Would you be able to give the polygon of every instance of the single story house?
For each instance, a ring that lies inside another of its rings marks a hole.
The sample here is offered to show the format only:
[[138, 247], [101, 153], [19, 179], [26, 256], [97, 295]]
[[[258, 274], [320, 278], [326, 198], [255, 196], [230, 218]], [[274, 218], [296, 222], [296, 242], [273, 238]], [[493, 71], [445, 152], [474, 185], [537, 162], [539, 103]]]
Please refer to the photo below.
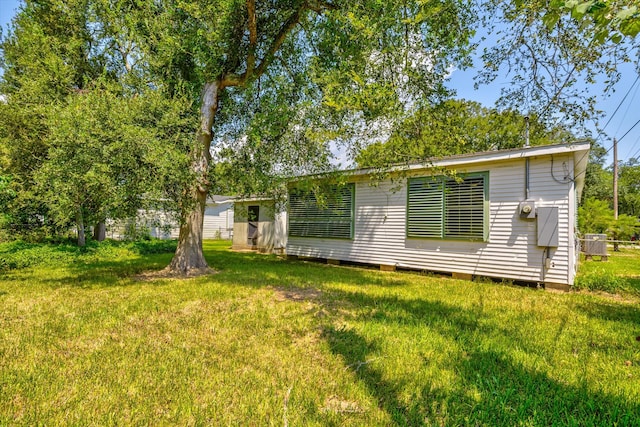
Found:
[[[115, 238], [123, 238], [127, 235], [126, 227], [137, 227], [141, 232], [148, 233], [152, 238], [169, 239], [177, 239], [179, 235], [179, 226], [176, 219], [165, 211], [157, 210], [140, 210], [137, 217], [126, 223], [120, 221], [112, 223], [108, 225], [108, 237]], [[208, 198], [204, 213], [203, 224], [203, 239], [231, 239], [233, 231], [234, 207], [234, 200], [232, 196], [213, 195]]]
[[346, 184], [335, 188], [334, 196], [320, 207], [313, 194], [297, 191], [295, 181], [290, 185], [289, 192], [287, 256], [322, 258], [334, 263], [342, 261], [380, 265], [381, 269], [403, 268], [448, 273], [460, 278], [485, 277], [537, 283], [550, 287], [566, 288], [573, 285], [579, 257], [576, 223], [578, 202], [584, 183], [590, 145], [587, 141], [453, 156], [390, 171], [390, 177], [379, 182], [372, 181], [372, 171], [365, 168], [346, 172]]
[[231, 239], [234, 225], [234, 198], [230, 196], [214, 195], [209, 198], [205, 209], [203, 221], [203, 239]]
[[255, 197], [235, 200], [234, 213], [232, 250], [256, 250], [262, 252], [270, 252], [283, 253], [286, 246], [287, 232], [286, 212], [271, 198]]
[[[214, 195], [207, 199], [203, 220], [203, 239], [230, 239], [232, 236], [234, 212], [234, 200], [232, 196]], [[171, 220], [165, 215], [154, 213], [147, 223], [152, 237], [168, 239], [177, 239], [179, 236], [179, 225], [173, 220]]]

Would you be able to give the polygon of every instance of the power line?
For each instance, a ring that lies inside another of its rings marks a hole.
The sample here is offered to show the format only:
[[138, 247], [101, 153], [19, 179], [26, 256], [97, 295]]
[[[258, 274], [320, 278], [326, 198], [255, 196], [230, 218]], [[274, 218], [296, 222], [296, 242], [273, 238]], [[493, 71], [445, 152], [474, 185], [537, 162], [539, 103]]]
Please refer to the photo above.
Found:
[[619, 142], [625, 137], [639, 124], [640, 124], [640, 118], [623, 136], [618, 139]]
[[[640, 154], [640, 148], [632, 155], [628, 157], [631, 158], [636, 158], [637, 160], [637, 155]], [[640, 142], [640, 137], [639, 137], [634, 144], [632, 150], [633, 150], [638, 142]]]
[[[596, 142], [603, 139], [604, 131], [610, 123], [615, 116], [634, 87], [640, 79], [640, 74], [638, 74], [632, 85], [628, 89], [626, 93], [612, 114], [607, 121], [607, 122], [599, 133], [598, 137], [596, 138]], [[632, 128], [627, 131], [623, 137], [627, 135], [638, 123], [636, 123]], [[613, 149], [613, 145], [608, 149], [606, 150], [605, 154], [607, 154]], [[622, 140], [622, 138], [619, 138], [618, 141]], [[636, 94], [634, 93], [634, 99]]]
[[636, 86], [634, 93], [629, 103], [626, 108], [619, 125], [618, 128], [615, 133], [616, 135], [619, 134], [620, 130], [622, 127], [624, 123], [630, 109], [634, 104], [633, 103], [636, 97], [638, 90], [638, 86]]
[[614, 112], [609, 118], [607, 122], [603, 128], [602, 131], [604, 131], [607, 127], [622, 105], [633, 88], [637, 83], [640, 78], [640, 73], [636, 78], [634, 82], [629, 88], [627, 92], [616, 108]]
[[[625, 137], [639, 124], [640, 124], [640, 119], [632, 126], [627, 131], [622, 137], [618, 138], [618, 142], [619, 142]], [[607, 154], [613, 149], [613, 145], [606, 151], [606, 155]], [[637, 154], [640, 152], [640, 148], [633, 156], [630, 157], [635, 157], [635, 154]], [[634, 147], [638, 141], [635, 142], [633, 146]]]
[[[627, 130], [627, 131], [622, 137], [618, 138], [618, 142], [619, 142], [625, 137], [639, 124], [640, 124], [640, 118], [631, 128]], [[613, 149], [613, 145], [612, 144], [611, 148], [607, 149], [605, 154], [607, 154]]]

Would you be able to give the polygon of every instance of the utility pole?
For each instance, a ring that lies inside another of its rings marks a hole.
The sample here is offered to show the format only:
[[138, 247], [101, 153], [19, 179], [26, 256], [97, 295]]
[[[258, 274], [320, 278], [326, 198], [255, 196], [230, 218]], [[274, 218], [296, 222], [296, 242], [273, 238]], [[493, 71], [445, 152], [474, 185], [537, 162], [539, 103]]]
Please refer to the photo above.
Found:
[[[613, 140], [613, 199], [614, 219], [617, 223], [618, 217], [618, 164], [617, 145], [617, 141], [615, 137]], [[619, 251], [618, 242], [618, 237], [617, 232], [614, 232], [614, 251]]]
[[615, 137], [613, 140], [613, 199], [614, 219], [617, 220], [618, 218], [618, 166], [617, 145], [617, 141]]

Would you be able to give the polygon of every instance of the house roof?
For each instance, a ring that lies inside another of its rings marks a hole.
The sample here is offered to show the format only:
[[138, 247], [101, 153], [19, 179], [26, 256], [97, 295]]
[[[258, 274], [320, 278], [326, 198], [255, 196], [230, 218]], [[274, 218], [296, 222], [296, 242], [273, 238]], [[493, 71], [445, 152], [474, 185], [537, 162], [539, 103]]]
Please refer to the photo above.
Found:
[[212, 195], [208, 197], [207, 203], [220, 204], [233, 202], [236, 198], [234, 196], [220, 195]]
[[261, 195], [250, 195], [252, 196], [242, 197], [238, 197], [234, 198], [234, 202], [237, 203], [251, 203], [267, 202], [271, 202], [275, 201], [273, 196]]
[[[388, 170], [389, 172], [416, 171], [430, 169], [436, 167], [449, 167], [496, 162], [509, 160], [522, 159], [544, 156], [552, 156], [558, 154], [573, 153], [575, 158], [573, 178], [579, 198], [583, 189], [590, 145], [590, 141], [574, 141], [576, 142], [549, 145], [525, 147], [510, 149], [498, 150], [455, 155], [439, 158], [428, 159], [424, 162], [391, 166]], [[365, 176], [378, 171], [372, 168], [360, 168], [341, 171], [347, 175], [354, 176]], [[320, 177], [323, 175], [310, 175], [309, 177]]]
[[[501, 161], [547, 156], [552, 156], [556, 154], [574, 153], [574, 172], [573, 174], [579, 201], [584, 186], [586, 169], [590, 147], [590, 141], [575, 141], [577, 142], [539, 146], [490, 151], [450, 156], [438, 159], [432, 159], [428, 162], [412, 164], [404, 168], [411, 171], [428, 169], [434, 167], [446, 167], [486, 163], [491, 163]], [[362, 169], [353, 171], [356, 175], [372, 173], [373, 169]], [[398, 166], [391, 169], [399, 169], [403, 167]]]
[[[519, 148], [489, 151], [466, 154], [455, 155], [439, 158], [431, 158], [424, 162], [402, 165], [392, 166], [390, 170], [415, 170], [428, 169], [434, 167], [442, 167], [491, 162], [518, 159], [573, 152], [584, 152], [585, 156], [584, 163], [585, 168], [590, 146], [590, 141], [576, 141], [578, 142], [549, 145], [524, 147]], [[368, 168], [348, 170], [356, 175], [372, 173], [375, 170]]]

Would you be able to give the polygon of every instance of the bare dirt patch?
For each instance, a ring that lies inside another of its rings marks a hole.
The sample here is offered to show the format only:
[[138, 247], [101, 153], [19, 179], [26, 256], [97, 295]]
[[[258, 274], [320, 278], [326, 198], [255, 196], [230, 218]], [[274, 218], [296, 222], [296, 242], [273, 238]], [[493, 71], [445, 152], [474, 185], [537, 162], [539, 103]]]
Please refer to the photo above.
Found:
[[211, 268], [191, 269], [186, 273], [176, 272], [165, 268], [161, 270], [144, 272], [134, 276], [135, 280], [143, 281], [147, 281], [159, 279], [188, 279], [208, 275], [216, 274], [218, 272]]
[[322, 293], [320, 290], [313, 288], [275, 288], [275, 299], [280, 302], [285, 301], [294, 301], [298, 302], [307, 301], [316, 302], [320, 300]]
[[327, 412], [342, 413], [360, 413], [364, 412], [364, 411], [357, 402], [340, 399], [338, 396], [333, 395], [326, 399], [324, 406], [322, 410]]

